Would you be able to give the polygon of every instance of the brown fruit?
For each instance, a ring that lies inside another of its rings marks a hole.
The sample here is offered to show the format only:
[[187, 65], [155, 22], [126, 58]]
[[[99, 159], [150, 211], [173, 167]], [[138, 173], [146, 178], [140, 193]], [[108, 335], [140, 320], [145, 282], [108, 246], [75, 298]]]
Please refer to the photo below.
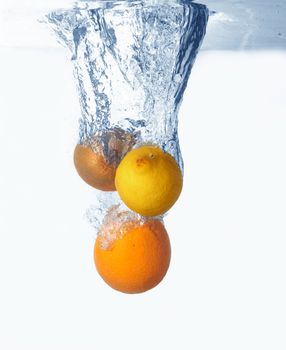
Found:
[[99, 190], [106, 191], [114, 191], [116, 190], [114, 181], [116, 169], [123, 156], [130, 150], [134, 143], [134, 138], [128, 133], [120, 129], [114, 129], [108, 131], [102, 132], [101, 135], [95, 135], [83, 144], [77, 144], [74, 151], [74, 161], [75, 167], [80, 177], [89, 185]]

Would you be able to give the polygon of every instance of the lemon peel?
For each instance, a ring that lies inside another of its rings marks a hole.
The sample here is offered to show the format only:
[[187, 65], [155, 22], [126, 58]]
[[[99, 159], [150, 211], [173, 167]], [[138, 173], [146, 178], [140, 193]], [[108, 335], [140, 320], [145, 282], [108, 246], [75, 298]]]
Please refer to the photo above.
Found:
[[123, 202], [132, 210], [144, 216], [154, 216], [161, 215], [170, 209], [178, 199], [182, 189], [183, 181], [181, 170], [173, 157], [168, 153], [163, 152], [158, 146], [145, 145], [130, 151], [121, 161], [116, 171], [115, 180], [115, 186]]

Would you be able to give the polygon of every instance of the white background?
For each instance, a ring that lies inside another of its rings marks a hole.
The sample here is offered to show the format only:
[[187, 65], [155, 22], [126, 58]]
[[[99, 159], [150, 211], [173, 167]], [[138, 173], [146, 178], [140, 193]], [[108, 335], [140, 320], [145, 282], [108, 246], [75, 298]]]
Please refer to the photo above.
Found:
[[86, 208], [93, 203], [94, 192], [79, 179], [72, 165], [72, 154], [77, 136], [77, 122], [79, 111], [71, 67], [63, 50], [42, 50], [2, 48], [0, 54], [0, 348], [4, 350], [129, 350], [133, 349], [254, 350], [286, 350], [286, 285], [285, 281], [286, 259], [286, 137], [286, 54], [282, 52], [201, 52], [195, 64], [180, 114], [180, 140], [185, 163], [184, 189], [180, 199], [167, 218], [166, 222], [173, 248], [171, 266], [165, 280], [156, 288], [141, 295], [125, 295], [112, 290], [98, 276], [93, 264], [94, 233], [83, 217]]

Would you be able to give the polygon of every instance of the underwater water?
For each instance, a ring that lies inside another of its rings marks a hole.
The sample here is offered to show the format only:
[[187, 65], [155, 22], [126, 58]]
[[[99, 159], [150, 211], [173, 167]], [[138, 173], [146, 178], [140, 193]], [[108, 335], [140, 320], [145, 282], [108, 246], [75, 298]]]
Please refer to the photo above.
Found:
[[[285, 247], [286, 172], [285, 161], [286, 137], [286, 89], [285, 52], [245, 51], [241, 52], [203, 51], [206, 42], [210, 43], [213, 36], [211, 49], [215, 49], [222, 40], [214, 25], [212, 37], [209, 25], [201, 51], [197, 59], [180, 109], [179, 120], [180, 145], [185, 162], [184, 191], [176, 206], [164, 220], [171, 237], [174, 260], [168, 277], [159, 288], [135, 298], [127, 298], [106, 288], [91, 263], [92, 230], [82, 218], [82, 210], [94, 200], [95, 193], [79, 179], [72, 165], [72, 150], [77, 137], [77, 119], [80, 114], [72, 78], [71, 65], [65, 58], [64, 51], [55, 44], [44, 49], [31, 49], [33, 34], [38, 36], [42, 48], [48, 43], [40, 36], [47, 28], [39, 24], [36, 30], [25, 36], [27, 27], [11, 16], [9, 30], [20, 29], [14, 41], [6, 38], [1, 30], [0, 38], [11, 46], [31, 44], [27, 49], [1, 47], [0, 111], [1, 119], [1, 218], [0, 223], [1, 325], [0, 348], [29, 350], [66, 348], [71, 350], [116, 349], [133, 350], [136, 343], [140, 349], [153, 348], [175, 348], [182, 344], [191, 349], [274, 349], [286, 348], [285, 328], [286, 299], [286, 285], [283, 278], [286, 264]], [[229, 30], [233, 45], [240, 46], [235, 30]], [[266, 16], [263, 5], [266, 1], [259, 1], [259, 14]], [[26, 6], [26, 1], [16, 4]], [[142, 337], [142, 329], [148, 336]]]

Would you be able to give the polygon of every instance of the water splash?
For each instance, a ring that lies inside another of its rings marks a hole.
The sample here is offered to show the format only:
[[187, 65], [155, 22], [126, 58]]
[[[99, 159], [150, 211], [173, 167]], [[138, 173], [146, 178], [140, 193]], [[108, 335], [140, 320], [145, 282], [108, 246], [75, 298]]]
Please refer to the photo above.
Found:
[[[81, 1], [75, 8], [54, 11], [46, 16], [46, 21], [53, 30], [59, 42], [70, 49], [81, 109], [81, 117], [79, 121], [79, 143], [83, 145], [95, 143], [98, 150], [103, 150], [104, 156], [108, 163], [119, 163], [121, 157], [132, 148], [144, 144], [156, 144], [174, 157], [183, 172], [183, 161], [180, 150], [178, 135], [178, 113], [192, 67], [205, 34], [209, 13], [206, 6], [186, 0], [146, 0], [120, 1]], [[117, 194], [103, 195], [97, 194], [97, 201], [99, 205], [88, 210], [87, 218], [98, 232], [105, 216], [109, 218], [110, 208], [115, 208], [116, 218], [122, 212], [128, 216]], [[127, 147], [114, 147], [114, 139]]]
[[136, 146], [146, 142], [156, 144], [173, 155], [183, 170], [183, 166], [178, 137], [178, 112], [192, 67], [205, 33], [208, 11], [205, 6], [182, 0], [164, 1], [90, 1], [87, 9], [77, 8], [55, 11], [47, 15], [47, 20], [60, 42], [70, 49], [72, 58], [82, 114], [79, 127], [79, 142], [83, 143], [103, 130], [118, 128], [126, 131], [136, 138]]

